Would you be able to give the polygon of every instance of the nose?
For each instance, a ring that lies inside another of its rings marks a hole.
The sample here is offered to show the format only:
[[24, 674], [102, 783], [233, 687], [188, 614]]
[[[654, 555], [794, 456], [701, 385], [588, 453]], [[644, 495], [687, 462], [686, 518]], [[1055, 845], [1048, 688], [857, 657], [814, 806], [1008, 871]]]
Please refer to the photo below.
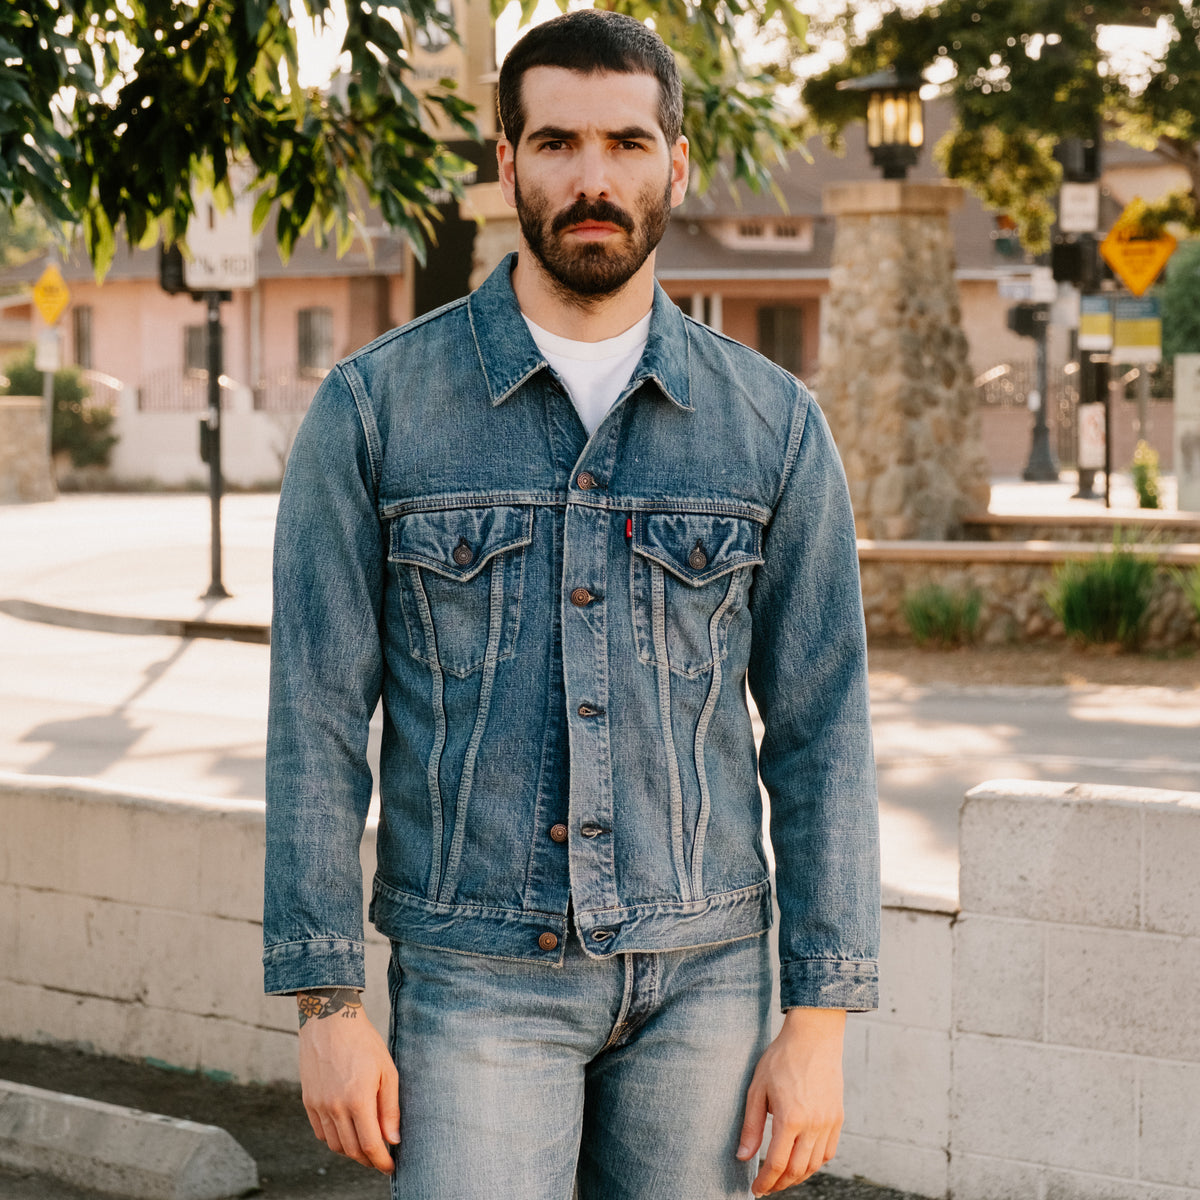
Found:
[[582, 148], [577, 159], [577, 195], [591, 198], [608, 198], [610, 185], [608, 160], [603, 147], [589, 144]]

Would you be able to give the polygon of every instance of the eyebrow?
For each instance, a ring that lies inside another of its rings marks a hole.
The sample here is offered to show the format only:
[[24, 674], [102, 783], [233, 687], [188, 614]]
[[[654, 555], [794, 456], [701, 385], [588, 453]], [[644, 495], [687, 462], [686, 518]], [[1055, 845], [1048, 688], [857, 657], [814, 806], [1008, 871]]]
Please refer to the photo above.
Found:
[[[578, 137], [578, 131], [550, 125], [545, 125], [526, 135], [529, 140], [554, 140], [571, 141]], [[605, 136], [609, 141], [640, 140], [654, 141], [654, 130], [639, 126], [630, 126], [622, 129], [606, 131]]]

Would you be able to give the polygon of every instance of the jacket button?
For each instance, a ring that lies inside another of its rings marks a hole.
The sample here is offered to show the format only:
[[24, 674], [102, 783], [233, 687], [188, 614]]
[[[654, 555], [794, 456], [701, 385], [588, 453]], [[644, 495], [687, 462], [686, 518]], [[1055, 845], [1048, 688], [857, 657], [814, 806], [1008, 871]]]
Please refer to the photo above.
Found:
[[566, 842], [568, 838], [568, 829], [566, 825], [561, 823], [556, 823], [550, 828], [549, 835], [553, 841], [560, 844]]
[[544, 932], [539, 936], [538, 943], [539, 947], [544, 951], [550, 951], [555, 949], [558, 944], [558, 938], [554, 933], [548, 932]]
[[597, 487], [598, 484], [594, 476], [589, 471], [583, 471], [577, 477], [576, 483], [578, 487], [584, 490], [591, 490]]
[[465, 538], [461, 538], [452, 555], [453, 561], [460, 566], [465, 566], [470, 564], [473, 560], [475, 556], [473, 551]]
[[572, 604], [578, 607], [583, 607], [589, 604], [594, 598], [593, 594], [587, 589], [583, 587], [579, 587], [572, 590], [570, 597]]
[[696, 544], [689, 555], [688, 559], [688, 563], [691, 568], [695, 570], [701, 570], [708, 564], [708, 559], [701, 542], [698, 538]]

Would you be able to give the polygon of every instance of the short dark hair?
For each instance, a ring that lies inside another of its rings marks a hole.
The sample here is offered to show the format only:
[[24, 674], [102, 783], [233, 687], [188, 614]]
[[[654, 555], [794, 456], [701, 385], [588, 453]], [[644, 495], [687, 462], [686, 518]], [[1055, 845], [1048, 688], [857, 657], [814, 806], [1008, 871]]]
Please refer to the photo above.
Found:
[[524, 73], [535, 66], [552, 66], [589, 74], [605, 72], [654, 75], [659, 85], [658, 123], [669, 146], [675, 143], [682, 132], [682, 86], [674, 55], [659, 36], [633, 17], [602, 9], [583, 9], [567, 13], [531, 28], [509, 51], [500, 70], [497, 96], [499, 116], [506, 139], [515, 146], [519, 143], [525, 123], [521, 86]]

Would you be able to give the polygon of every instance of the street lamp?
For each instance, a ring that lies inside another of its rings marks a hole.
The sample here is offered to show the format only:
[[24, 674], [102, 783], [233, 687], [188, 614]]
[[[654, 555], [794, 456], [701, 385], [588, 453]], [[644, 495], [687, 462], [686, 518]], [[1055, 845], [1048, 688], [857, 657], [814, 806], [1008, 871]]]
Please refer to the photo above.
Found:
[[867, 113], [867, 142], [874, 164], [881, 169], [885, 179], [905, 180], [909, 167], [916, 164], [924, 138], [923, 106], [920, 96], [921, 79], [919, 75], [890, 67], [868, 76], [840, 82], [837, 86], [841, 90], [866, 92], [868, 96]]

